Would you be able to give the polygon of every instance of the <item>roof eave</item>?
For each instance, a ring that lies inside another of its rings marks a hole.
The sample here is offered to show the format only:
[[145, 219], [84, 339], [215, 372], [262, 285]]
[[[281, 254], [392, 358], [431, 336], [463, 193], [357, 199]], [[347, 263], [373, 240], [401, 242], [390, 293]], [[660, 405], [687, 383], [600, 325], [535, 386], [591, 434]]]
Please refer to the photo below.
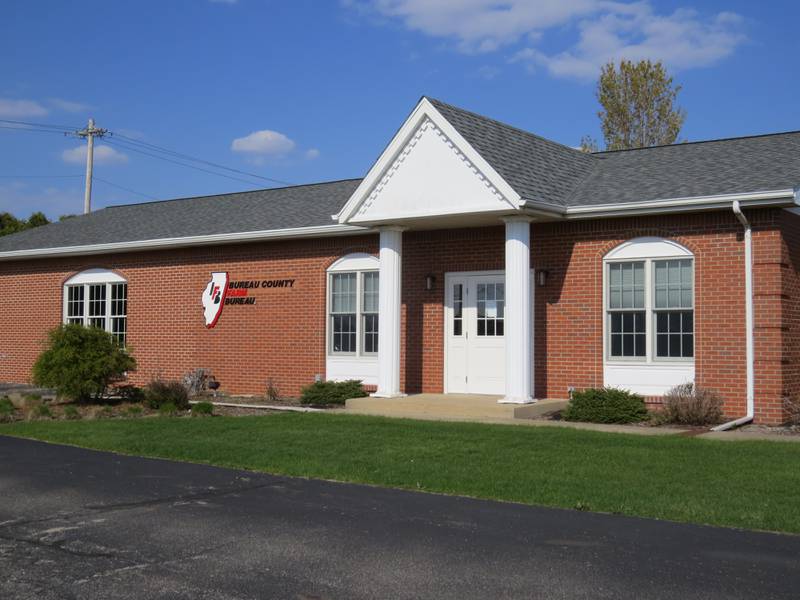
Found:
[[163, 238], [146, 240], [48, 248], [40, 248], [0, 252], [0, 261], [6, 261], [106, 254], [217, 245], [316, 237], [324, 237], [367, 234], [372, 232], [369, 228], [352, 225], [333, 224], [333, 225], [316, 226], [285, 229], [243, 232], [172, 238]]
[[800, 205], [800, 188], [786, 188], [776, 190], [692, 197], [653, 200], [618, 204], [609, 204], [590, 206], [554, 207], [538, 202], [526, 201], [523, 207], [533, 209], [549, 209], [554, 214], [558, 214], [557, 208], [561, 208], [560, 216], [565, 219], [583, 219], [622, 216], [630, 216], [702, 211], [728, 208], [735, 201], [739, 201], [742, 207], [749, 208], [776, 206], [780, 207]]

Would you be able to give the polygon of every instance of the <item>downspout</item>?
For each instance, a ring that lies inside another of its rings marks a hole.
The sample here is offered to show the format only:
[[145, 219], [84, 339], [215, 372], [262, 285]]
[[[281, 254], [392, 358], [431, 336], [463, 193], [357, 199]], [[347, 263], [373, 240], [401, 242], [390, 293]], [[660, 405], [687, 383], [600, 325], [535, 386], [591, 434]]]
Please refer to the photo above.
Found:
[[747, 411], [745, 416], [717, 426], [711, 430], [716, 431], [723, 431], [751, 422], [754, 417], [754, 321], [753, 294], [753, 272], [752, 233], [751, 226], [741, 209], [740, 203], [737, 199], [732, 206], [733, 212], [744, 228], [745, 262], [745, 283], [746, 305], [745, 321], [746, 327], [746, 407]]

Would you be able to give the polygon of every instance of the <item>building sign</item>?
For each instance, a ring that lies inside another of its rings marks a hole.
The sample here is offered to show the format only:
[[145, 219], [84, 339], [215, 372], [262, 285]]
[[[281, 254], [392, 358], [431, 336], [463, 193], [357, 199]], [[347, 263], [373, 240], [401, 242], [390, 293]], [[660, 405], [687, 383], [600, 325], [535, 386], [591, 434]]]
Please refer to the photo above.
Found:
[[225, 305], [255, 305], [258, 297], [253, 295], [258, 289], [293, 288], [295, 279], [240, 280], [229, 281], [228, 273], [214, 272], [210, 281], [203, 292], [202, 301], [204, 309], [205, 323], [208, 328], [214, 328]]
[[205, 323], [208, 328], [214, 328], [221, 314], [225, 301], [228, 288], [228, 272], [212, 272], [211, 279], [208, 283], [202, 295], [202, 303], [204, 310]]

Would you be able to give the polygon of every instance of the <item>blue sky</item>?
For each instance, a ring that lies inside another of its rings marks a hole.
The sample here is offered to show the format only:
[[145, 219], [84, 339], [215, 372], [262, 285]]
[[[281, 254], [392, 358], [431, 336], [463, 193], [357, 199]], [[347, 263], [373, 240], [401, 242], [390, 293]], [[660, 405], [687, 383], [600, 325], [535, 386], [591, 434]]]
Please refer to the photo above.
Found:
[[[91, 115], [99, 126], [136, 140], [286, 182], [302, 183], [362, 176], [423, 93], [484, 114], [569, 145], [577, 145], [584, 133], [600, 139], [594, 85], [600, 63], [621, 57], [663, 59], [683, 88], [679, 101], [689, 114], [681, 137], [694, 140], [800, 129], [800, 40], [796, 28], [800, 15], [798, 2], [616, 0], [292, 0], [183, 0], [124, 2], [6, 0], [0, 21], [0, 119], [81, 127]], [[51, 216], [81, 212], [83, 192], [83, 142], [59, 134], [0, 129], [0, 209], [23, 217], [38, 209]], [[148, 200], [107, 182], [159, 199], [253, 189], [270, 185], [237, 181], [186, 168], [143, 155], [123, 137], [111, 138], [112, 146], [98, 143], [94, 207]], [[32, 175], [71, 175], [63, 178], [22, 177]]]

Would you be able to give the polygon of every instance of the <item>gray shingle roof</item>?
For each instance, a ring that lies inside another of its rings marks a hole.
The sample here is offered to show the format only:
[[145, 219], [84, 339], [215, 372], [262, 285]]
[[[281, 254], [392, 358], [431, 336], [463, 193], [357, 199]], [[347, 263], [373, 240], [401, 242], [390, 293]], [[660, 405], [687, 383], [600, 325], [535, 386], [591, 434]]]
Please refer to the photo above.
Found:
[[[692, 197], [788, 189], [800, 186], [800, 132], [795, 132], [622, 151], [586, 154], [519, 129], [430, 98], [432, 104], [524, 199], [570, 208]], [[338, 213], [361, 182], [360, 178], [333, 182], [112, 207], [62, 222], [0, 238], [0, 252], [249, 232], [332, 225], [331, 215]]]
[[331, 218], [351, 196], [361, 179], [325, 183], [183, 199], [108, 207], [86, 215], [0, 238], [0, 252], [7, 251], [109, 243], [230, 233], [285, 229], [333, 224]]
[[431, 103], [501, 176], [518, 193], [524, 198], [550, 204], [565, 205], [568, 197], [584, 178], [592, 171], [596, 162], [592, 156], [525, 131], [428, 97]]
[[592, 154], [598, 164], [567, 201], [570, 206], [585, 206], [752, 192], [794, 188], [800, 185], [800, 131], [742, 138], [680, 144], [641, 149]]
[[794, 188], [800, 185], [800, 132], [793, 132], [612, 152], [584, 153], [477, 114], [427, 98], [459, 132], [524, 199], [571, 207], [612, 204]]

